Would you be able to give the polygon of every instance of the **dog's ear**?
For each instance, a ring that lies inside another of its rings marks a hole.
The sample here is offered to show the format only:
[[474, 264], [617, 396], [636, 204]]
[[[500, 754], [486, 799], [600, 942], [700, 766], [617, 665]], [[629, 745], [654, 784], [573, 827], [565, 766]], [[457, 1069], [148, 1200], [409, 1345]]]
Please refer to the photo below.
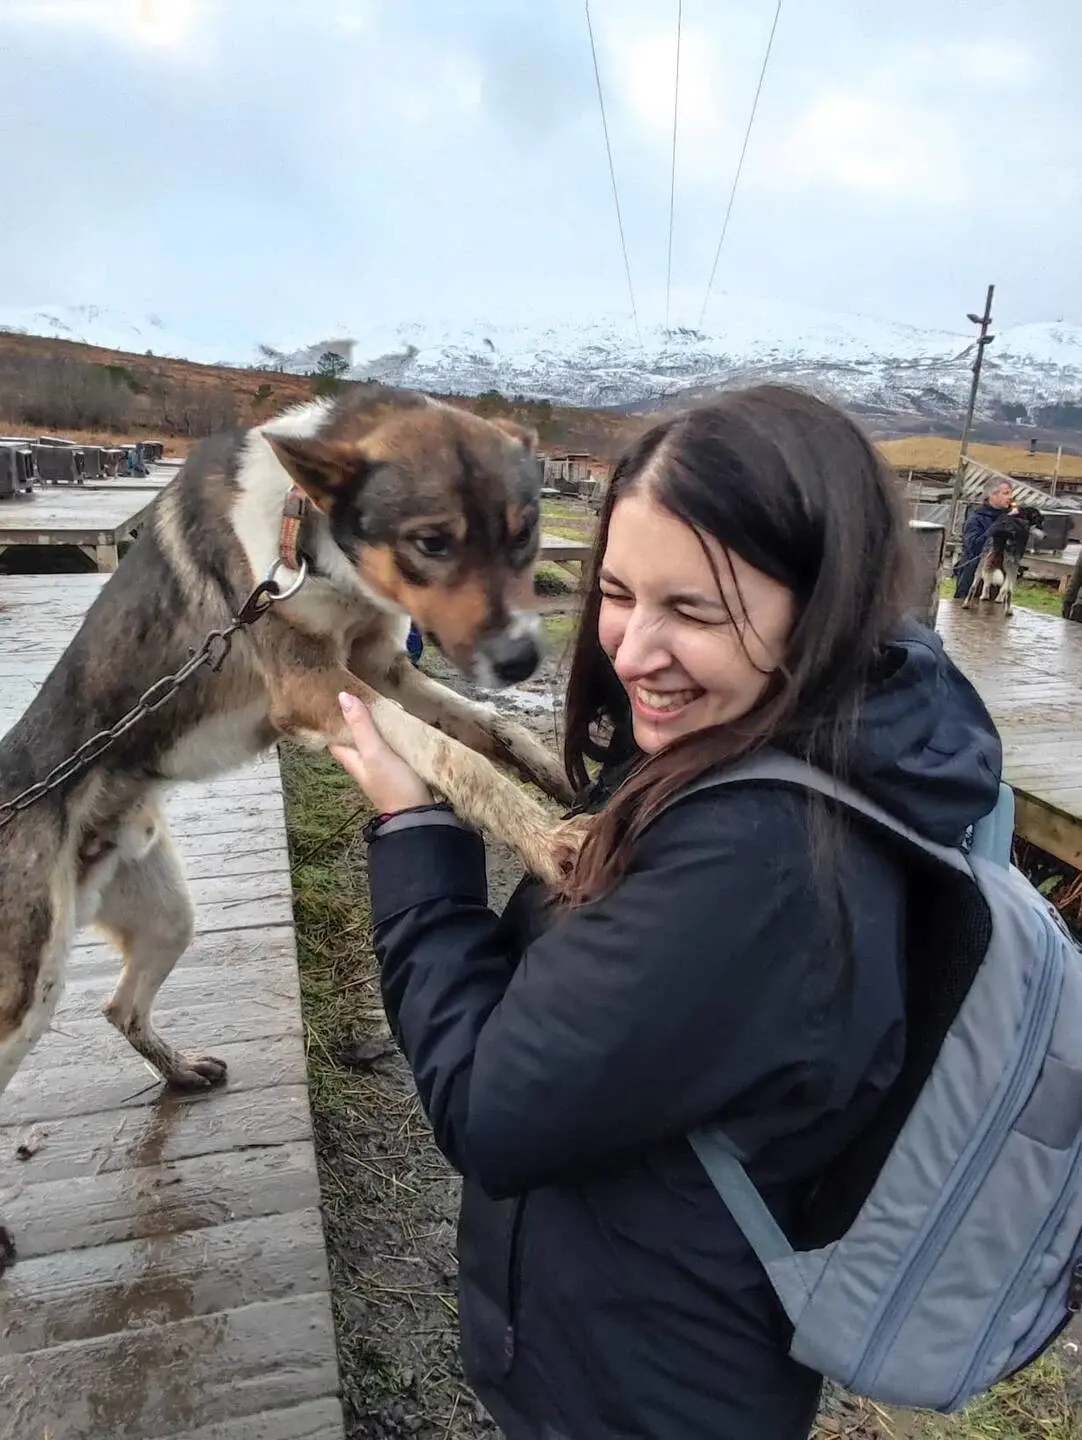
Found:
[[504, 417], [494, 417], [490, 422], [507, 434], [521, 443], [526, 450], [531, 453], [535, 450], [539, 439], [537, 431], [531, 427], [525, 426]]
[[320, 509], [328, 510], [347, 487], [354, 492], [372, 467], [359, 452], [355, 443], [337, 443], [314, 439], [303, 439], [266, 433], [266, 438], [279, 461], [293, 480]]

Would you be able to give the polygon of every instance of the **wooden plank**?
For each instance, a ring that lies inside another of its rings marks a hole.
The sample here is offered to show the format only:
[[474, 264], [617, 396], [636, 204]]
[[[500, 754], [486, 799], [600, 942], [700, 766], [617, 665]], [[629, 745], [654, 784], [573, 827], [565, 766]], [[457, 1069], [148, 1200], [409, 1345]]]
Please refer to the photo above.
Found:
[[[208, 967], [240, 972], [243, 968], [262, 976], [265, 986], [276, 990], [283, 987], [291, 991], [296, 985], [296, 966], [289, 963], [294, 953], [294, 941], [291, 926], [281, 926], [235, 932], [225, 931], [197, 933], [188, 950], [160, 993], [162, 1001], [188, 983], [207, 987], [208, 998], [218, 993], [221, 978], [207, 973]], [[93, 931], [84, 931], [72, 953], [71, 971], [74, 983], [95, 973], [109, 980], [118, 972], [119, 960], [114, 947], [95, 937]]]
[[279, 1410], [260, 1412], [257, 1416], [235, 1418], [225, 1422], [169, 1435], [162, 1440], [342, 1440], [343, 1428], [339, 1402], [315, 1401]]
[[[42, 1125], [57, 1120], [106, 1111], [116, 1115], [149, 1108], [165, 1093], [161, 1079], [148, 1066], [144, 1066], [120, 1035], [110, 1047], [107, 1036], [96, 1030], [77, 1037], [71, 1043], [72, 1063], [58, 1063], [56, 1050], [19, 1070], [5, 1093], [5, 1102], [17, 1109], [22, 1125]], [[236, 1095], [280, 1085], [305, 1085], [306, 1076], [303, 1046], [298, 1035], [282, 1034], [209, 1044], [214, 1032], [208, 1033], [206, 1047], [230, 1067], [229, 1093]]]
[[[17, 1197], [27, 1188], [42, 1183], [83, 1180], [106, 1172], [135, 1171], [146, 1165], [166, 1164], [199, 1156], [228, 1156], [254, 1146], [274, 1146], [311, 1139], [310, 1114], [305, 1086], [283, 1086], [268, 1090], [239, 1091], [230, 1087], [199, 1097], [166, 1095], [158, 1104], [119, 1115], [103, 1112], [51, 1121], [47, 1127], [10, 1119], [0, 1127], [0, 1156], [4, 1165], [5, 1195]], [[12, 1165], [12, 1157], [22, 1143], [36, 1147], [30, 1160]]]
[[4, 1333], [5, 1355], [26, 1353], [160, 1323], [163, 1317], [187, 1319], [268, 1301], [315, 1293], [328, 1288], [327, 1264], [318, 1207], [292, 1212], [286, 1222], [278, 1214], [228, 1222], [206, 1228], [83, 1248], [75, 1252], [42, 1256], [13, 1267], [6, 1288], [8, 1321]]
[[987, 607], [963, 611], [959, 602], [942, 601], [936, 624], [949, 653], [978, 690], [998, 727], [1004, 747], [1004, 777], [1016, 792], [1018, 834], [1069, 864], [1082, 868], [1082, 745], [1077, 738], [1082, 714], [1082, 628], [1054, 616], [1018, 608], [1009, 619]]
[[[153, 1018], [161, 1033], [180, 1048], [220, 1055], [230, 1066], [227, 1086], [193, 1095], [174, 1095], [98, 1011], [118, 978], [119, 956], [89, 931], [79, 935], [53, 1025], [15, 1076], [0, 1105], [0, 1217], [14, 1232], [20, 1257], [1, 1281], [0, 1432], [58, 1440], [344, 1440], [306, 1074], [283, 801], [277, 755], [273, 752], [241, 772], [207, 784], [177, 787], [164, 800], [195, 902], [196, 936], [160, 991]], [[17, 718], [65, 646], [104, 576], [0, 577], [0, 726]]]
[[1017, 818], [1016, 823], [1017, 833], [1058, 859], [1077, 869], [1082, 869], [1082, 827], [1074, 815], [1065, 815], [1046, 804], [1035, 801], [1029, 796], [1019, 793], [1016, 797]]
[[328, 1295], [322, 1293], [278, 1300], [14, 1356], [0, 1357], [0, 1388], [10, 1435], [58, 1440], [149, 1440], [329, 1396], [337, 1385], [332, 1317]]
[[[183, 1048], [216, 1051], [248, 1041], [265, 1041], [271, 1037], [301, 1035], [298, 996], [289, 989], [265, 989], [263, 999], [253, 998], [252, 989], [259, 980], [259, 972], [251, 970], [234, 978], [185, 968], [182, 983], [163, 991], [153, 1013], [156, 1027]], [[70, 981], [53, 1029], [39, 1042], [38, 1063], [42, 1068], [77, 1064], [87, 1045], [94, 1044], [100, 1060], [104, 1045], [131, 1079], [139, 1074], [133, 1067], [142, 1063], [126, 1040], [101, 1016], [98, 1002], [112, 990], [112, 977], [84, 984]], [[103, 1024], [107, 1027], [104, 1042], [98, 1030]], [[221, 987], [212, 982], [225, 979], [231, 983]]]
[[76, 1187], [66, 1180], [29, 1186], [7, 1203], [5, 1219], [19, 1236], [21, 1259], [186, 1231], [195, 1233], [210, 1226], [267, 1215], [284, 1215], [319, 1204], [319, 1189], [310, 1146], [304, 1141], [242, 1151], [235, 1162], [224, 1167], [218, 1155], [203, 1155], [159, 1165], [147, 1165], [134, 1172], [108, 1172], [84, 1177]]
[[592, 551], [592, 545], [586, 541], [571, 540], [542, 532], [539, 559], [556, 563], [571, 562], [583, 563], [588, 560]]
[[0, 502], [0, 547], [18, 544], [114, 544], [129, 537], [134, 529], [145, 520], [158, 495], [156, 491], [119, 492], [89, 491], [79, 486], [58, 486], [35, 490], [29, 497], [11, 497]]

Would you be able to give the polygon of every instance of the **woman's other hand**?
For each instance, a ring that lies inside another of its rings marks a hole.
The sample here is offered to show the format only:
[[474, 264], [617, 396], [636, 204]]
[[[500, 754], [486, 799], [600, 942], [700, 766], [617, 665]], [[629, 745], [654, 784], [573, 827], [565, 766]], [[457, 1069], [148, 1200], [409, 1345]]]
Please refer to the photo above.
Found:
[[366, 705], [358, 699], [344, 692], [339, 695], [339, 702], [353, 741], [352, 746], [330, 746], [330, 752], [369, 798], [379, 814], [389, 814], [433, 802], [432, 794], [418, 775], [387, 744], [377, 730]]

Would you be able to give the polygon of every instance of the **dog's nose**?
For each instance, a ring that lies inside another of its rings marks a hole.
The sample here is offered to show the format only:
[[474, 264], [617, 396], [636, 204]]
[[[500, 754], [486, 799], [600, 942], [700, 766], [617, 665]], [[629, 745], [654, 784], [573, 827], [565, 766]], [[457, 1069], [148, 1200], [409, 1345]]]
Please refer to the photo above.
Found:
[[541, 659], [540, 647], [536, 635], [519, 632], [500, 635], [493, 638], [486, 647], [488, 661], [499, 684], [508, 685], [526, 680], [533, 674]]

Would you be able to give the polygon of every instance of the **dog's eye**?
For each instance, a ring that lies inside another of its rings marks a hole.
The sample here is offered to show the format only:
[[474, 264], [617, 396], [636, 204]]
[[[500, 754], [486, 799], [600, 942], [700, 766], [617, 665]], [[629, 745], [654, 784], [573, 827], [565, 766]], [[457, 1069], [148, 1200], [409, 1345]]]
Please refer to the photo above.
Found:
[[450, 554], [452, 546], [451, 537], [439, 532], [426, 532], [412, 537], [413, 543], [421, 554], [429, 558], [444, 558]]

